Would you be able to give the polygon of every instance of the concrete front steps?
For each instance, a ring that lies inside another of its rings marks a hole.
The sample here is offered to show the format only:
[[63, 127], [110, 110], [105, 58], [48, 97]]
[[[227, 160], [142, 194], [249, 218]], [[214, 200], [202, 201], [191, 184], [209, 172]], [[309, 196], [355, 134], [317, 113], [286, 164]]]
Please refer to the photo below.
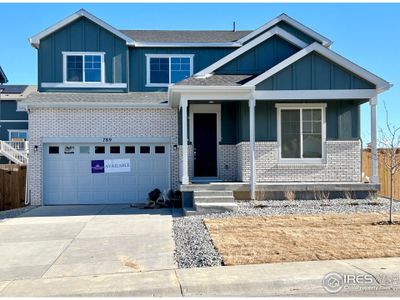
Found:
[[222, 213], [228, 211], [234, 211], [238, 208], [233, 195], [233, 192], [225, 190], [220, 191], [212, 190], [214, 191], [206, 190], [194, 190], [193, 193], [193, 208], [184, 208], [184, 215], [201, 215], [215, 213]]

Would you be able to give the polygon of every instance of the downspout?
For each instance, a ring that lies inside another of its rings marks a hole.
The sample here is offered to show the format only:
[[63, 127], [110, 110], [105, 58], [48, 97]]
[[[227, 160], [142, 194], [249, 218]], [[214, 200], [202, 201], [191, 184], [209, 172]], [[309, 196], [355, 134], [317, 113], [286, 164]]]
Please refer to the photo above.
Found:
[[[29, 184], [29, 151], [30, 153], [29, 149], [30, 145], [28, 144], [28, 148], [27, 157], [28, 157], [26, 166], [26, 170], [25, 187], [25, 206], [26, 206], [30, 205], [30, 201]], [[29, 108], [26, 107], [26, 111], [28, 116], [28, 141], [29, 139]], [[29, 141], [27, 142], [29, 143]]]

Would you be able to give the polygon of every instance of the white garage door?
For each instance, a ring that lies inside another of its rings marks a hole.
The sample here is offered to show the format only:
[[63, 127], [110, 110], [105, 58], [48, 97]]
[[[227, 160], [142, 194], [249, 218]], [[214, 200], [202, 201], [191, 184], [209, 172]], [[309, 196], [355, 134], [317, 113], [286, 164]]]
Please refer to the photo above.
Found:
[[145, 203], [149, 192], [157, 187], [162, 191], [169, 188], [169, 144], [138, 143], [130, 144], [86, 144], [82, 143], [72, 144], [44, 144], [44, 205], [69, 204], [100, 204], [123, 203]]

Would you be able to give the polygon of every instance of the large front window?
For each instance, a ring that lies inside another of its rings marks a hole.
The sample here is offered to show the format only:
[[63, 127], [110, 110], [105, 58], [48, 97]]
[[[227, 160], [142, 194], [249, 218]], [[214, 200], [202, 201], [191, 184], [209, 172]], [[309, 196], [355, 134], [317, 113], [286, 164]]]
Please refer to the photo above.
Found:
[[167, 86], [185, 79], [191, 76], [193, 72], [193, 55], [147, 55], [147, 86]]
[[85, 83], [104, 83], [104, 53], [86, 53], [64, 52], [64, 82]]
[[325, 128], [324, 121], [324, 107], [318, 106], [305, 105], [304, 107], [296, 107], [292, 105], [277, 105], [279, 117], [279, 126], [280, 158], [283, 160], [297, 159], [314, 161], [323, 159], [324, 153], [324, 142], [325, 136], [324, 132]]

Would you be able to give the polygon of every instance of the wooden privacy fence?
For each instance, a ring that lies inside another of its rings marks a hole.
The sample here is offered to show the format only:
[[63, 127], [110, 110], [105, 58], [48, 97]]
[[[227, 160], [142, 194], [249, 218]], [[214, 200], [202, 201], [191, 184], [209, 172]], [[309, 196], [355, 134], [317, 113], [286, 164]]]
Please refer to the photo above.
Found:
[[24, 206], [25, 198], [26, 171], [26, 166], [9, 164], [5, 165], [0, 165], [0, 211], [23, 207]]
[[[379, 194], [385, 197], [390, 197], [390, 172], [384, 165], [384, 161], [383, 154], [378, 148], [378, 172], [380, 184], [381, 185]], [[362, 169], [365, 175], [371, 177], [371, 149], [363, 149], [362, 165]], [[400, 172], [394, 176], [394, 193], [393, 198], [400, 200]], [[397, 159], [400, 159], [400, 152], [397, 152]]]

